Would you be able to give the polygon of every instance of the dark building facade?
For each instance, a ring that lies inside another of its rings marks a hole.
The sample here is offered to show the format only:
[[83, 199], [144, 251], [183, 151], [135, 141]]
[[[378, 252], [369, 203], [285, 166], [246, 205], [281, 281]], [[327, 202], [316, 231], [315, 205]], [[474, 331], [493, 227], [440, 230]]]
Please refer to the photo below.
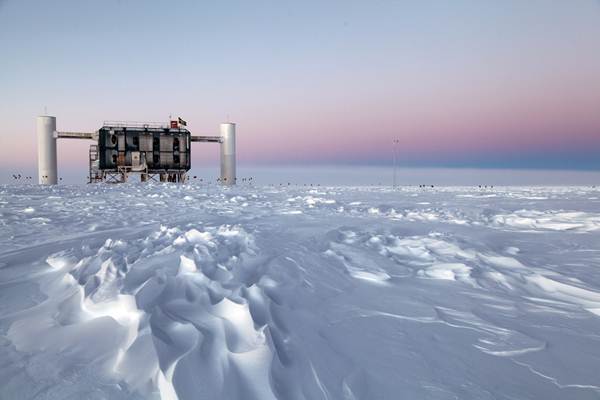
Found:
[[187, 172], [191, 166], [190, 154], [191, 142], [191, 133], [186, 129], [174, 128], [139, 127], [129, 126], [104, 126], [99, 130], [98, 145], [98, 168], [103, 171], [116, 171], [120, 168], [125, 168], [135, 171], [147, 170], [148, 173], [176, 172]]

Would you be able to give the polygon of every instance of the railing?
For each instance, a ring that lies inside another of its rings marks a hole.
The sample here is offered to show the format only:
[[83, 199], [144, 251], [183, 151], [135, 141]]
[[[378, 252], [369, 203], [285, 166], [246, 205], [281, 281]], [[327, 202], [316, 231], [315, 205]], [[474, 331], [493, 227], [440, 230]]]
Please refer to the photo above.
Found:
[[116, 127], [124, 127], [147, 128], [158, 128], [160, 129], [169, 128], [169, 124], [165, 123], [153, 122], [147, 122], [125, 121], [104, 121], [103, 126]]

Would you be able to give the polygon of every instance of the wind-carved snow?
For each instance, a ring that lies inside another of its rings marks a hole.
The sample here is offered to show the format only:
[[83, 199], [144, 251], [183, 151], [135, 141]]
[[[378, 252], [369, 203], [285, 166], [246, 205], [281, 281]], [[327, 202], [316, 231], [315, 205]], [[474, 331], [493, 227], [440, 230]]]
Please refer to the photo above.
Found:
[[[253, 256], [252, 236], [239, 227], [225, 225], [214, 228], [181, 230], [163, 227], [149, 236], [131, 241], [115, 241], [108, 239], [96, 253], [76, 261], [52, 255], [46, 261], [53, 269], [63, 272], [62, 278], [46, 287], [43, 292], [49, 297], [40, 307], [28, 310], [8, 329], [7, 337], [19, 352], [64, 353], [69, 344], [77, 343], [76, 332], [95, 338], [95, 343], [87, 343], [86, 348], [67, 357], [73, 363], [84, 360], [98, 363], [100, 367], [121, 377], [130, 390], [145, 395], [157, 392], [164, 398], [177, 397], [177, 392], [193, 397], [194, 393], [213, 398], [222, 396], [225, 389], [232, 391], [230, 398], [273, 398], [268, 379], [271, 355], [263, 327], [255, 327], [249, 309], [248, 301], [240, 291], [248, 285], [249, 271], [241, 271], [243, 258]], [[191, 362], [207, 381], [191, 380], [174, 387], [184, 368], [177, 365]], [[103, 331], [102, 339], [94, 330]], [[79, 338], [85, 342], [92, 339]]]
[[600, 214], [571, 211], [569, 212], [553, 210], [549, 211], [527, 210], [518, 210], [509, 214], [498, 214], [493, 217], [493, 223], [498, 226], [504, 227], [517, 228], [524, 230], [542, 230], [563, 231], [568, 230], [582, 232], [594, 231], [600, 229]]
[[225, 189], [191, 185], [134, 185], [69, 187], [3, 186], [0, 192], [0, 398], [326, 399], [449, 398], [527, 399], [599, 398], [597, 361], [600, 357], [600, 202], [596, 188], [400, 188], [245, 188]]

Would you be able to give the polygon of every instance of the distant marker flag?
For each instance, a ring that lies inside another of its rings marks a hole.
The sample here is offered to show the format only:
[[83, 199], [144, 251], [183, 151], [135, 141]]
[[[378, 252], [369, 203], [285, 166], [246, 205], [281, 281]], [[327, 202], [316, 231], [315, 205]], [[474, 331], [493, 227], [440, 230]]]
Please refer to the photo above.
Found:
[[182, 119], [183, 118], [178, 117], [178, 121], [180, 125], [185, 126], [187, 126], [187, 122]]

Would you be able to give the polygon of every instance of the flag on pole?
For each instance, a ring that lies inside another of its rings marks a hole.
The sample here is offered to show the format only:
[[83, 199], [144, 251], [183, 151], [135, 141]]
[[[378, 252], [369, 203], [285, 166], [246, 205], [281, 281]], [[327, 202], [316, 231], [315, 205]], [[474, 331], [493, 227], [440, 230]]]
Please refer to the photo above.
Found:
[[187, 126], [186, 120], [185, 122], [181, 117], [178, 117], [178, 121], [180, 125], [185, 126]]

